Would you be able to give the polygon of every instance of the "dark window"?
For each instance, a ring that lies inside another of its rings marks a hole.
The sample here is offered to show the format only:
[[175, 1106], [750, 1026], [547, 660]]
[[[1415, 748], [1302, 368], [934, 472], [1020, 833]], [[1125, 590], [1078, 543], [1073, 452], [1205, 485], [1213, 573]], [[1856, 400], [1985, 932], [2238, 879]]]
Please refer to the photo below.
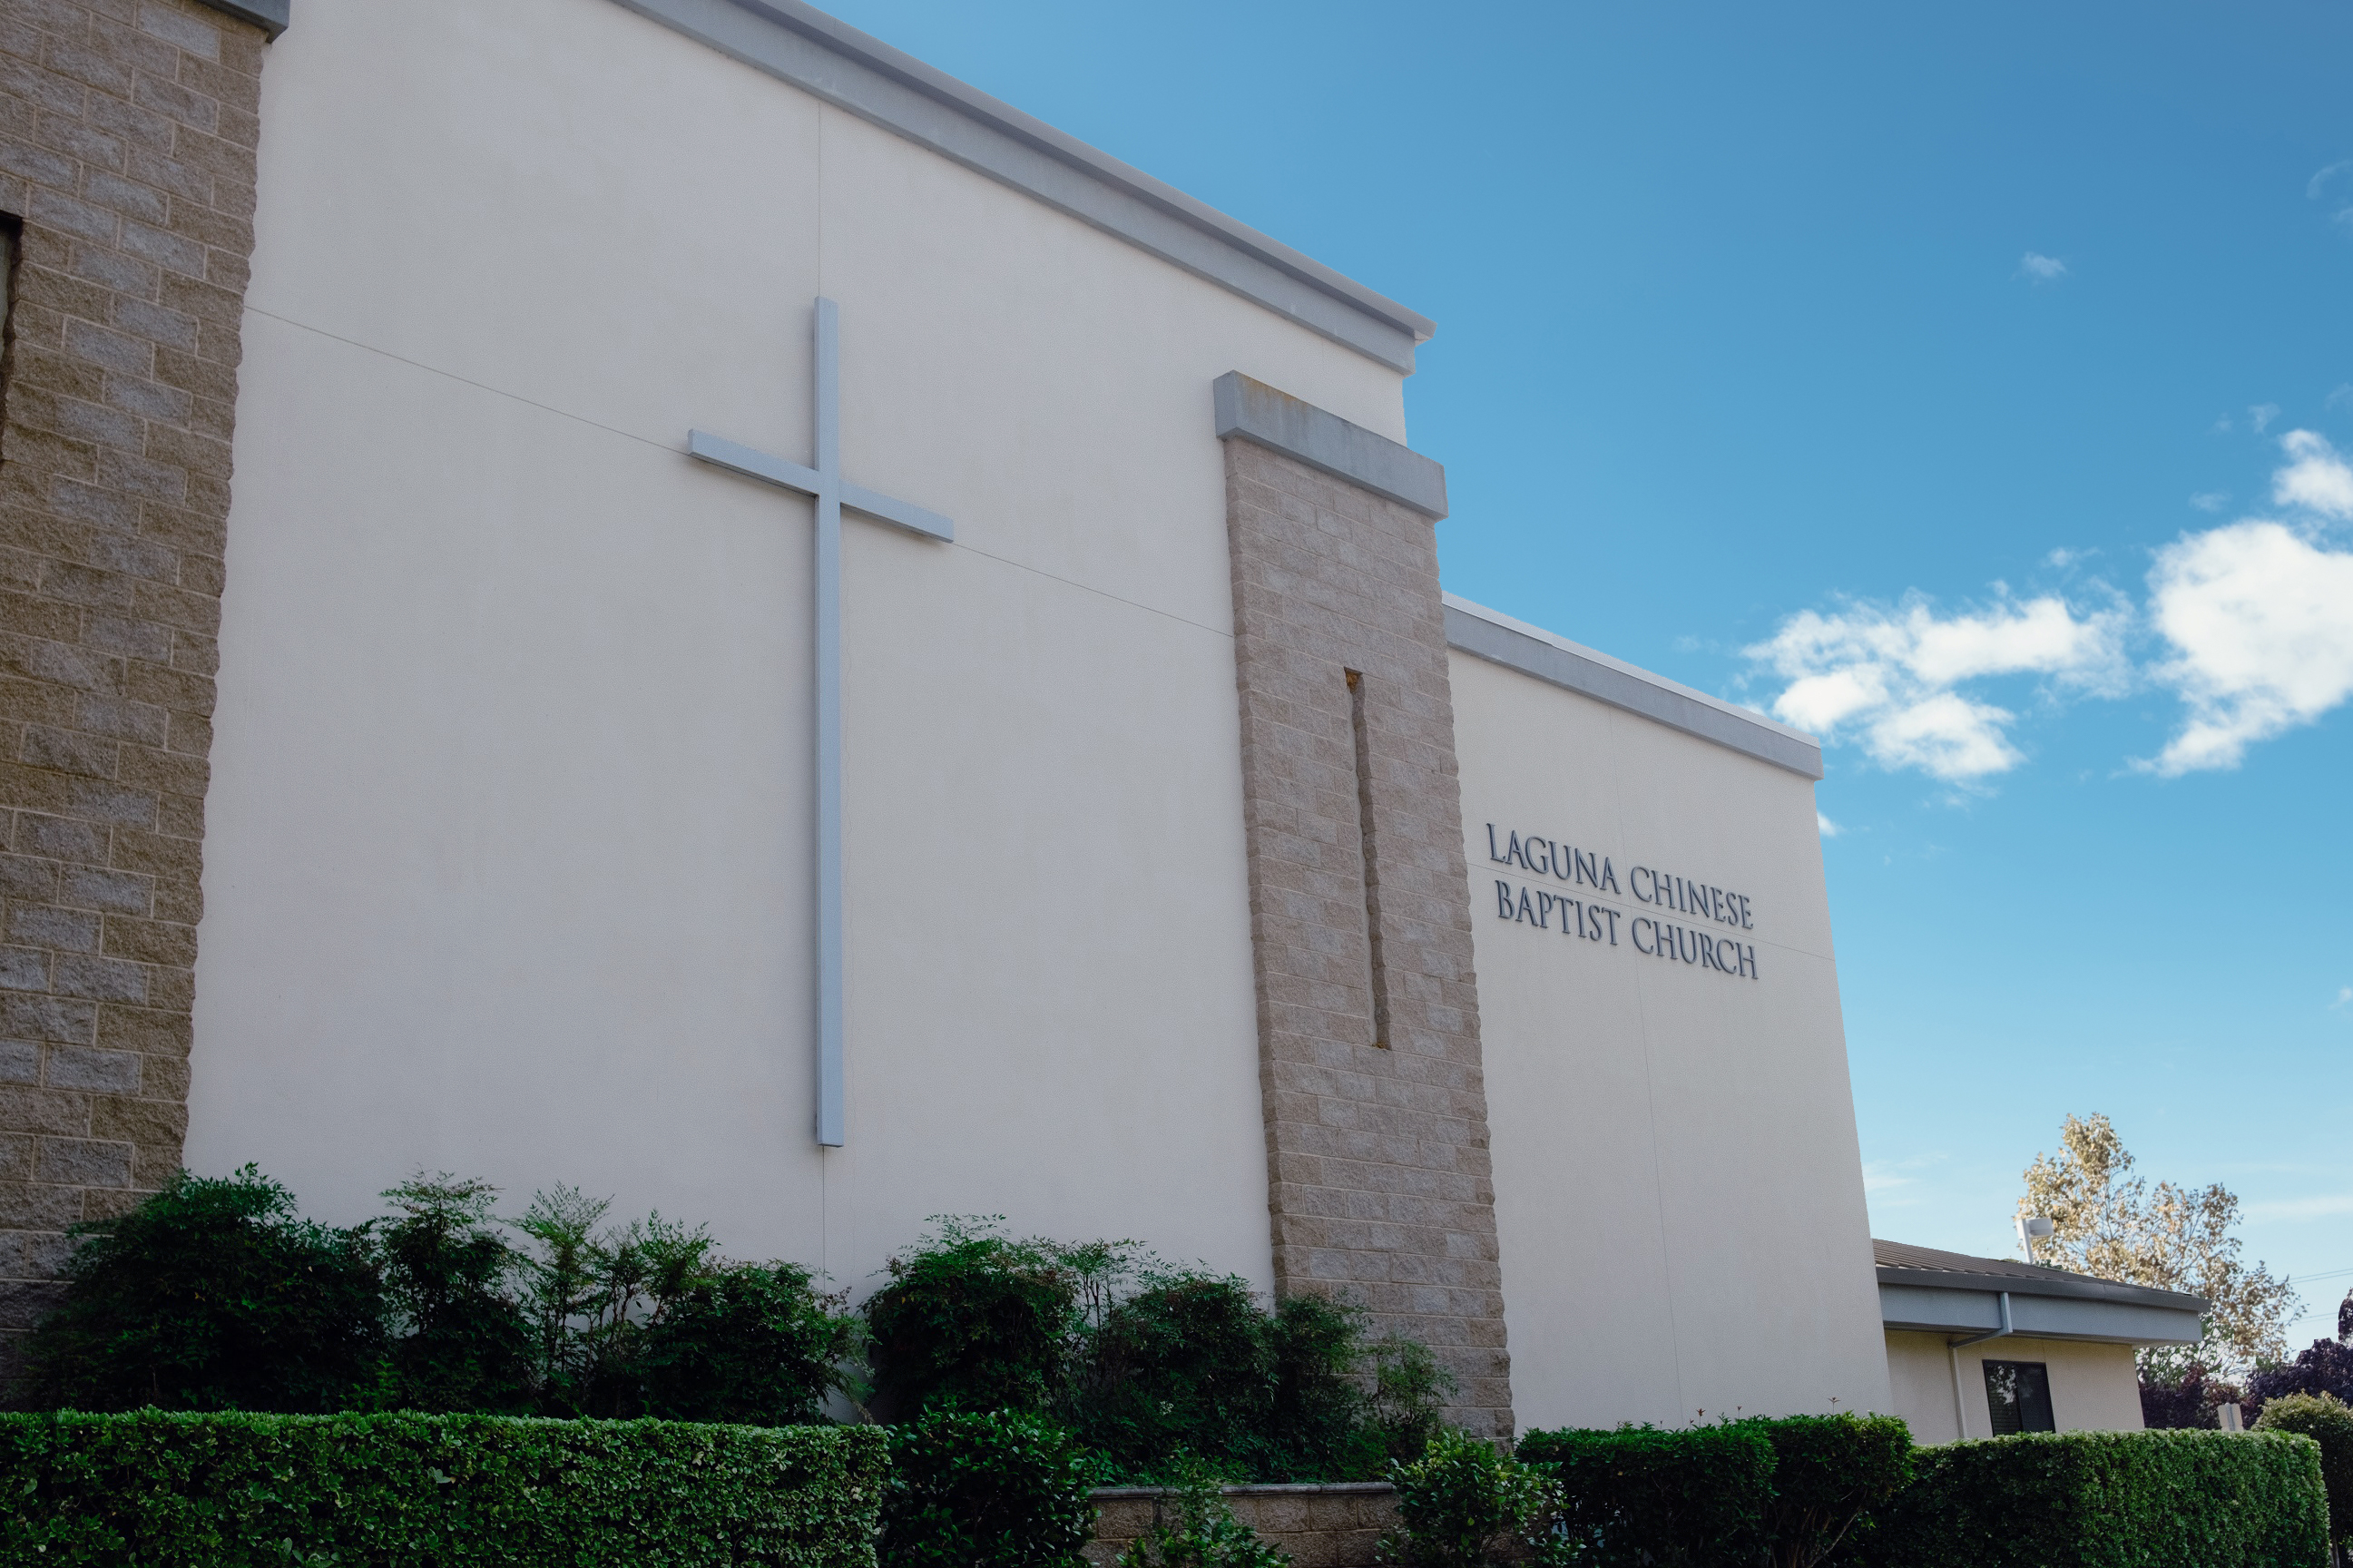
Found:
[[1986, 1361], [1983, 1364], [1992, 1430], [1995, 1436], [2056, 1430], [2045, 1363]]
[[15, 214], [0, 213], [0, 416], [5, 415], [6, 387], [13, 381], [14, 355], [13, 304], [16, 288], [16, 265], [20, 249], [22, 222]]

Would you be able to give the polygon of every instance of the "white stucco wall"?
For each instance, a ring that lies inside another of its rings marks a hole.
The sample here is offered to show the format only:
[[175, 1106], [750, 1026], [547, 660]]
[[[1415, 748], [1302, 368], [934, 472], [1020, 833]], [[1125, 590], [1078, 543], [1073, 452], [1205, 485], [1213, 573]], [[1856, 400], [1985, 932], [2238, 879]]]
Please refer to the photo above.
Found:
[[[1889, 1396], [1812, 790], [1799, 775], [1460, 652], [1451, 664], [1504, 1291], [1516, 1409], [1522, 1427], [1690, 1422], [1727, 1415], [1886, 1409]], [[1638, 953], [1632, 921], [1651, 913], [1629, 876], [1637, 864], [1747, 895], [1753, 929], [1740, 931], [1681, 915], [1670, 920], [1734, 936], [1754, 951], [1755, 980]], [[1618, 914], [1615, 942], [1501, 919], [1494, 883], [1540, 889], [1588, 898], [1592, 891], [1491, 860], [1488, 825], [1507, 851], [1510, 833], [1535, 834], [1609, 859], [1618, 891], [1596, 896]]]
[[[1270, 1280], [1222, 489], [1209, 384], [1236, 368], [1402, 439], [1397, 374], [1110, 237], [602, 0], [306, 0], [265, 72], [258, 250], [246, 328], [205, 879], [188, 1163], [213, 1173], [254, 1160], [332, 1221], [375, 1213], [376, 1192], [421, 1166], [485, 1176], [522, 1196], [555, 1181], [709, 1224], [731, 1253], [803, 1259], [856, 1288], [934, 1213], [1002, 1213], [1022, 1232], [1138, 1237], [1167, 1256]], [[952, 516], [954, 546], [845, 525], [849, 1144], [822, 1156], [811, 1138], [808, 506], [686, 459], [690, 426], [807, 460], [812, 298], [842, 306], [844, 460], [849, 479]]]
[[[2011, 1337], [1951, 1352], [1945, 1335], [1890, 1331], [1884, 1336], [1894, 1404], [1891, 1412], [1905, 1418], [1919, 1444], [1948, 1442], [1959, 1436], [1980, 1439], [1993, 1435], [1983, 1367], [1988, 1360], [2044, 1363], [2047, 1370], [2056, 1430], [2140, 1430], [2143, 1426], [2134, 1350], [2130, 1345]], [[1957, 1352], [1966, 1433], [1957, 1430], [1954, 1357]]]

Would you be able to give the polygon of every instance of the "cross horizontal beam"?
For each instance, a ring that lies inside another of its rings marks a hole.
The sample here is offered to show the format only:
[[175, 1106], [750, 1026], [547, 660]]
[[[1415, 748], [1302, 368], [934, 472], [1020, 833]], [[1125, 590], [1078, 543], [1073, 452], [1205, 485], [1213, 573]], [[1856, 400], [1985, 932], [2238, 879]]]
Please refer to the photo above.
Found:
[[[825, 478], [817, 470], [700, 430], [690, 431], [689, 454], [712, 465], [784, 489], [816, 498], [825, 493]], [[954, 524], [948, 518], [862, 487], [844, 482], [838, 496], [840, 505], [874, 519], [929, 538], [954, 542]]]

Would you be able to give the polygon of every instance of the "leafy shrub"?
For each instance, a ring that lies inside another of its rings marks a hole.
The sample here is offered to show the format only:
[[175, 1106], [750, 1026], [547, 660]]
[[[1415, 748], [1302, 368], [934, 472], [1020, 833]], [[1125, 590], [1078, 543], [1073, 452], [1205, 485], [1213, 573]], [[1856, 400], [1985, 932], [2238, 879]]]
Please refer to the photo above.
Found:
[[1419, 1459], [1392, 1465], [1390, 1475], [1398, 1492], [1399, 1523], [1382, 1537], [1377, 1548], [1377, 1561], [1408, 1568], [1483, 1568], [1533, 1555], [1541, 1561], [1566, 1561], [1567, 1542], [1555, 1527], [1561, 1502], [1555, 1482], [1543, 1466], [1526, 1465], [1459, 1429], [1439, 1432]]
[[1799, 1415], [1735, 1423], [1763, 1434], [1773, 1454], [1770, 1490], [1762, 1517], [1770, 1561], [1779, 1568], [1811, 1568], [1835, 1551], [1864, 1513], [1886, 1501], [1911, 1479], [1914, 1449], [1908, 1427], [1901, 1419], [1842, 1413], [1830, 1415]]
[[366, 1226], [379, 1248], [385, 1298], [395, 1324], [381, 1401], [392, 1408], [522, 1414], [533, 1409], [532, 1345], [520, 1304], [511, 1287], [517, 1258], [504, 1237], [491, 1228], [490, 1211], [497, 1189], [442, 1173], [418, 1177], [381, 1194], [394, 1204], [398, 1215]]
[[10, 1563], [187, 1564], [223, 1568], [301, 1562], [583, 1568], [670, 1568], [715, 1563], [868, 1568], [885, 1465], [883, 1435], [870, 1428], [769, 1430], [653, 1422], [602, 1423], [420, 1414], [322, 1416], [143, 1412], [128, 1415], [0, 1415], [0, 1489], [14, 1505], [0, 1527], [0, 1557]]
[[1096, 1513], [1088, 1493], [1093, 1479], [1086, 1460], [1067, 1432], [1042, 1417], [1025, 1414], [941, 1411], [889, 1430], [891, 1467], [882, 1508], [879, 1552], [881, 1568], [1082, 1568], [1082, 1549], [1092, 1531]]
[[1149, 1531], [1134, 1540], [1118, 1560], [1119, 1568], [1288, 1568], [1292, 1559], [1287, 1552], [1261, 1540], [1254, 1531], [1240, 1521], [1224, 1500], [1217, 1474], [1205, 1463], [1195, 1458], [1180, 1466], [1180, 1479], [1173, 1500], [1175, 1521], [1166, 1522], [1157, 1515]]
[[1265, 1308], [1241, 1279], [1159, 1268], [1129, 1243], [1010, 1240], [997, 1219], [934, 1218], [934, 1231], [889, 1265], [890, 1279], [864, 1304], [877, 1415], [900, 1421], [934, 1410], [1010, 1409], [1053, 1415], [1103, 1458], [1103, 1475], [1148, 1481], [1172, 1476], [1181, 1455], [1195, 1455], [1229, 1471], [1264, 1479], [1375, 1478], [1390, 1458], [1418, 1456], [1434, 1430], [1451, 1380], [1424, 1347], [1405, 1339], [1371, 1340], [1362, 1306], [1317, 1295], [1296, 1295]]
[[1043, 1412], [1059, 1403], [1071, 1342], [1084, 1322], [1081, 1299], [1092, 1263], [1096, 1273], [1114, 1272], [1120, 1260], [1109, 1247], [1100, 1258], [1070, 1256], [1075, 1250], [1040, 1240], [1014, 1241], [996, 1232], [997, 1221], [934, 1217], [937, 1229], [906, 1255], [888, 1260], [889, 1280], [863, 1306], [870, 1339], [876, 1413], [887, 1420], [909, 1420], [933, 1408]]
[[385, 1344], [381, 1285], [364, 1236], [298, 1219], [291, 1194], [248, 1166], [226, 1180], [181, 1175], [121, 1218], [77, 1226], [80, 1244], [66, 1267], [66, 1299], [30, 1337], [20, 1403], [111, 1412], [152, 1405], [199, 1410], [332, 1411], [364, 1402], [378, 1378]]
[[743, 1264], [723, 1258], [706, 1231], [653, 1216], [598, 1231], [609, 1204], [561, 1186], [537, 1194], [516, 1227], [536, 1243], [536, 1254], [520, 1260], [540, 1407], [549, 1414], [625, 1418], [646, 1415], [696, 1420], [736, 1420], [774, 1425], [822, 1419], [827, 1394], [848, 1381], [839, 1364], [856, 1346], [855, 1322], [840, 1312], [840, 1298], [817, 1293], [810, 1271], [792, 1263]]
[[2242, 1403], [2243, 1392], [2234, 1384], [2211, 1375], [2204, 1366], [2191, 1362], [2175, 1376], [2155, 1377], [2144, 1371], [2139, 1383], [2139, 1395], [2145, 1427], [2151, 1429], [2219, 1429], [2219, 1409], [2221, 1405]]
[[2307, 1438], [2279, 1433], [2230, 1434], [2192, 1431], [2081, 1432], [1957, 1442], [1916, 1451], [1915, 1479], [1874, 1513], [1875, 1529], [1860, 1544], [1862, 1560], [1883, 1568], [2323, 1568], [2328, 1559], [2327, 1508], [2318, 1447]]
[[1176, 1475], [1188, 1454], [1255, 1479], [1377, 1478], [1389, 1459], [1417, 1458], [1437, 1429], [1440, 1402], [1452, 1383], [1423, 1345], [1400, 1338], [1369, 1340], [1363, 1306], [1315, 1294], [1298, 1294], [1262, 1309], [1245, 1281], [1234, 1278], [1153, 1271], [1139, 1290], [1109, 1307], [1099, 1328], [1082, 1331], [1067, 1406], [1076, 1431], [1122, 1475], [1143, 1478]]
[[648, 1414], [672, 1419], [778, 1426], [822, 1422], [828, 1394], [843, 1381], [839, 1366], [856, 1349], [856, 1322], [839, 1311], [839, 1298], [817, 1293], [808, 1269], [779, 1261], [769, 1265], [731, 1264], [690, 1281], [665, 1304], [665, 1313], [646, 1331], [638, 1369]]
[[2293, 1394], [2328, 1394], [2353, 1405], [2353, 1348], [2329, 1340], [2318, 1340], [2288, 1363], [2259, 1368], [2245, 1379], [2246, 1400], [2257, 1410], [2268, 1400]]
[[248, 1167], [226, 1182], [184, 1175], [123, 1219], [90, 1226], [68, 1269], [65, 1302], [35, 1333], [16, 1402], [37, 1408], [162, 1408], [319, 1412], [378, 1408], [738, 1421], [774, 1425], [818, 1420], [856, 1342], [856, 1323], [795, 1264], [739, 1264], [720, 1257], [708, 1235], [659, 1218], [598, 1232], [607, 1205], [565, 1187], [537, 1196], [517, 1226], [536, 1244], [533, 1255], [515, 1249], [490, 1216], [495, 1188], [439, 1173], [387, 1191], [395, 1214], [347, 1231], [299, 1220], [290, 1194]]
[[2333, 1542], [2353, 1539], [2353, 1410], [2331, 1394], [2284, 1394], [2267, 1402], [2254, 1429], [2300, 1434], [2317, 1441]]
[[1701, 1568], [1757, 1558], [1766, 1543], [1776, 1458], [1765, 1421], [1683, 1429], [1628, 1426], [1613, 1430], [1534, 1430], [1523, 1436], [1516, 1452], [1525, 1462], [1547, 1469], [1557, 1487], [1566, 1542], [1581, 1565], [1652, 1564], [1657, 1568]]
[[1258, 1458], [1254, 1451], [1273, 1436], [1278, 1379], [1275, 1345], [1246, 1281], [1192, 1274], [1148, 1278], [1144, 1289], [1111, 1308], [1085, 1347], [1070, 1400], [1081, 1438], [1124, 1470], [1140, 1473], [1166, 1464], [1180, 1452]]

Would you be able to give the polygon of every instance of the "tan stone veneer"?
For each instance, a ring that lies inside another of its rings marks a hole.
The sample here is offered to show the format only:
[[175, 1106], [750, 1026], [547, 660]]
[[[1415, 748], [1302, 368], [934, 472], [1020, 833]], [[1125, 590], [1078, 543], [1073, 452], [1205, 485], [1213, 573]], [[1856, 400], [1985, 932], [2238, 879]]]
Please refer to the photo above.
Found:
[[121, 1212], [170, 1176], [182, 1154], [210, 719], [242, 305], [252, 244], [262, 28], [186, 0], [0, 0], [0, 211], [21, 224], [0, 410], [0, 1360], [52, 1299], [67, 1226]]
[[[1509, 1436], [1512, 1413], [1443, 616], [1431, 520], [1422, 512], [1237, 435], [1224, 443], [1274, 1270], [1278, 1290], [1353, 1291], [1368, 1303], [1379, 1330], [1407, 1332], [1430, 1343], [1461, 1384], [1449, 1417], [1483, 1435]], [[1289, 412], [1339, 426], [1330, 416], [1293, 405]], [[1340, 426], [1359, 444], [1379, 438]]]

